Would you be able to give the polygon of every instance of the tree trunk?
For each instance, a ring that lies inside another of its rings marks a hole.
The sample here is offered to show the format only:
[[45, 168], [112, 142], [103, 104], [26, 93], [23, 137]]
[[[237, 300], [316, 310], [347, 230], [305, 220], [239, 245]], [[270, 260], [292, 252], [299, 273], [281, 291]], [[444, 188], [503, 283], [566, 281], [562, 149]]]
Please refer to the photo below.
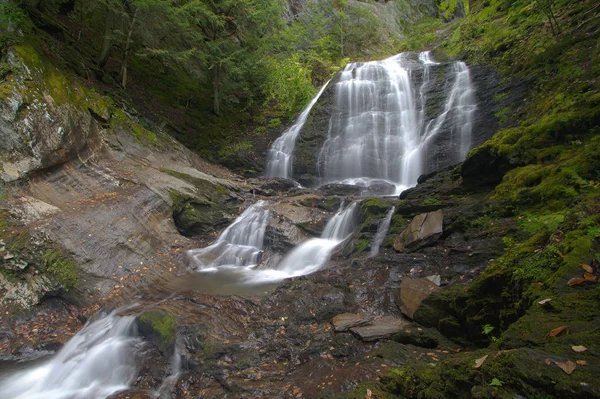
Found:
[[221, 92], [220, 88], [221, 84], [221, 76], [220, 65], [217, 63], [214, 68], [213, 94], [213, 110], [216, 116], [220, 115], [220, 100]]
[[107, 7], [105, 21], [105, 27], [102, 44], [101, 50], [97, 59], [98, 65], [103, 69], [109, 58], [112, 47], [112, 38], [113, 18], [113, 14]]
[[126, 41], [123, 55], [123, 59], [121, 71], [122, 81], [122, 87], [125, 88], [127, 83], [127, 65], [128, 57], [131, 45], [132, 36], [134, 29], [139, 8], [136, 8], [133, 14]]

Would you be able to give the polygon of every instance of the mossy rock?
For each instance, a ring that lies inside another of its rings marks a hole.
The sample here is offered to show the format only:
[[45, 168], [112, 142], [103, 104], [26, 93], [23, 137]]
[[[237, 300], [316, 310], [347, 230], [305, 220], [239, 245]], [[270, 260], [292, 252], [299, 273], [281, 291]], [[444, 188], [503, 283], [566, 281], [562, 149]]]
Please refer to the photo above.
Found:
[[170, 313], [163, 310], [152, 310], [141, 314], [138, 318], [138, 326], [141, 335], [154, 344], [166, 355], [169, 355], [175, 342], [176, 336], [176, 318]]
[[171, 190], [170, 195], [172, 203], [172, 212], [174, 221], [177, 228], [180, 233], [186, 236], [192, 236], [200, 234], [207, 234], [224, 227], [230, 223], [231, 219], [231, 214], [237, 212], [237, 206], [238, 200], [230, 194], [229, 190], [224, 186], [220, 184], [215, 184], [183, 174], [172, 171], [163, 170], [165, 172], [194, 184], [196, 188], [197, 195], [186, 194], [176, 190]]

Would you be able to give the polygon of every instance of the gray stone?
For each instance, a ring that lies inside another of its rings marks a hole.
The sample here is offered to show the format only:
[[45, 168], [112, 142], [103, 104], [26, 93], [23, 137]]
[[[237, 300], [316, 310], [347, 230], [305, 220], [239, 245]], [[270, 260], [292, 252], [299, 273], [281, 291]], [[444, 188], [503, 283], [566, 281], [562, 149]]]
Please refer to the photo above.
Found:
[[409, 225], [394, 241], [394, 249], [400, 252], [412, 252], [422, 247], [429, 245], [437, 240], [441, 235], [443, 231], [443, 214], [441, 210], [417, 215], [413, 219]]
[[370, 322], [373, 318], [365, 315], [349, 313], [345, 313], [334, 316], [332, 320], [332, 323], [334, 327], [334, 331], [339, 332], [349, 331], [348, 330], [354, 327], [361, 326]]
[[435, 285], [440, 286], [441, 284], [441, 276], [439, 275], [434, 275], [430, 276], [427, 276], [426, 279], [427, 279], [434, 283]]
[[389, 316], [375, 320], [369, 324], [364, 326], [359, 326], [351, 329], [350, 331], [359, 337], [362, 341], [373, 341], [389, 337], [399, 331], [409, 323], [404, 320]]
[[403, 314], [412, 319], [415, 312], [423, 300], [432, 294], [432, 293], [441, 290], [438, 286], [428, 278], [420, 278], [418, 279], [408, 279], [402, 280], [398, 294], [396, 297], [396, 303]]

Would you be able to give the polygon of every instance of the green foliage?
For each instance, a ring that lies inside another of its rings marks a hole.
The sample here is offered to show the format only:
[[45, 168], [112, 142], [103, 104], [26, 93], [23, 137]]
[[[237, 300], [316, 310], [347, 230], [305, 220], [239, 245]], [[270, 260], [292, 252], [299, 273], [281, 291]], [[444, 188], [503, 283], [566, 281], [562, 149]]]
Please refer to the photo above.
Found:
[[488, 335], [492, 333], [494, 331], [495, 327], [489, 324], [485, 324], [482, 328], [482, 333], [486, 335]]
[[499, 378], [494, 377], [489, 384], [490, 386], [494, 386], [499, 387], [503, 385], [503, 382], [498, 379]]
[[457, 7], [460, 5], [466, 16], [469, 12], [469, 0], [442, 0], [438, 6], [440, 10], [446, 19], [450, 18], [457, 10]]
[[267, 92], [266, 103], [274, 100], [282, 112], [288, 116], [293, 115], [297, 110], [302, 108], [315, 94], [315, 90], [311, 82], [310, 70], [300, 62], [300, 56], [296, 54], [289, 58], [281, 59], [278, 57], [273, 57], [268, 60], [266, 64], [267, 68], [267, 81], [264, 87], [265, 94]]
[[[23, 10], [10, 2], [0, 3], [0, 56], [2, 56], [5, 50], [10, 46], [18, 42], [18, 38], [17, 30], [25, 20], [26, 16]], [[2, 77], [0, 73], [0, 79]]]

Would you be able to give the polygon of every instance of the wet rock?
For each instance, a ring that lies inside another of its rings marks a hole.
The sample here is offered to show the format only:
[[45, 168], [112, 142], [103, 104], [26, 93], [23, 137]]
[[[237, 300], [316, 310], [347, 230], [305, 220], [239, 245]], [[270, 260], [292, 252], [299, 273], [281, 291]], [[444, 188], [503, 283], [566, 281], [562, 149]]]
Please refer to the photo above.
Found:
[[419, 248], [429, 245], [437, 240], [441, 235], [443, 231], [443, 214], [441, 210], [415, 216], [409, 225], [394, 241], [394, 249], [400, 252], [412, 252]]
[[381, 181], [382, 182], [374, 182], [367, 187], [362, 190], [361, 195], [364, 196], [375, 196], [390, 195], [394, 194], [396, 190], [396, 186], [390, 183], [385, 182]]
[[380, 339], [389, 337], [396, 333], [408, 323], [404, 320], [389, 316], [377, 319], [368, 325], [356, 327], [352, 328], [350, 331], [359, 337], [362, 341], [375, 341]]
[[434, 292], [441, 290], [437, 285], [427, 278], [420, 278], [418, 279], [406, 279], [402, 280], [398, 294], [396, 299], [396, 303], [404, 315], [412, 319], [415, 312], [423, 300], [430, 296]]
[[361, 326], [370, 322], [374, 319], [366, 315], [357, 314], [349, 313], [344, 313], [335, 316], [332, 320], [332, 323], [334, 327], [334, 331], [338, 332], [342, 332], [347, 331], [351, 328]]
[[294, 181], [290, 179], [280, 178], [268, 178], [264, 183], [260, 185], [258, 189], [264, 191], [268, 191], [280, 193], [284, 193], [297, 188], [298, 184]]
[[111, 395], [106, 399], [152, 399], [156, 397], [152, 391], [146, 390], [130, 389], [126, 389], [128, 390], [121, 391], [117, 393]]
[[424, 328], [417, 325], [410, 325], [399, 331], [393, 338], [394, 341], [405, 345], [412, 345], [423, 348], [432, 349], [440, 347], [449, 348], [454, 348], [456, 345], [442, 335], [440, 332], [433, 328]]
[[358, 186], [342, 184], [328, 184], [320, 187], [319, 192], [326, 196], [332, 196], [336, 195], [341, 196], [345, 196], [360, 195], [362, 189]]

